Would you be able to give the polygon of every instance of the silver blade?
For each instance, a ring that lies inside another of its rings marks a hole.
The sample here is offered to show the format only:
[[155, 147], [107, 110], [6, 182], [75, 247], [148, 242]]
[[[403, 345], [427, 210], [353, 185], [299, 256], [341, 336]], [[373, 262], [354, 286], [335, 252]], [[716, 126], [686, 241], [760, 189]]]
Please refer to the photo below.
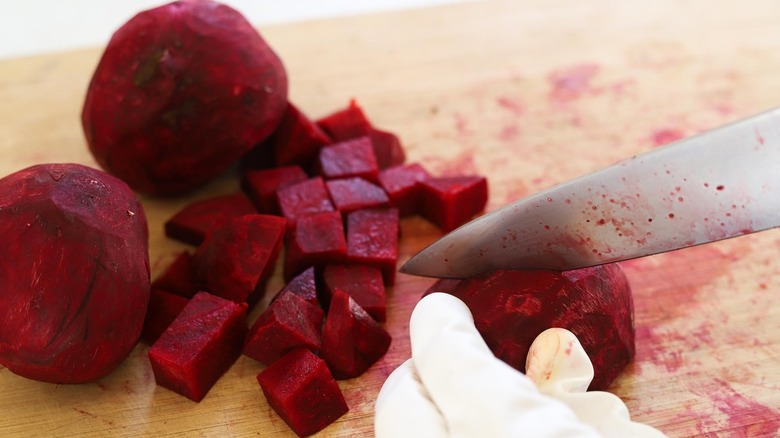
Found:
[[659, 253], [769, 229], [780, 225], [780, 107], [631, 158], [605, 169], [557, 186], [506, 206], [467, 223], [432, 244], [408, 261], [400, 271], [410, 274], [437, 277], [464, 278], [495, 269], [543, 269], [566, 270], [624, 260]]

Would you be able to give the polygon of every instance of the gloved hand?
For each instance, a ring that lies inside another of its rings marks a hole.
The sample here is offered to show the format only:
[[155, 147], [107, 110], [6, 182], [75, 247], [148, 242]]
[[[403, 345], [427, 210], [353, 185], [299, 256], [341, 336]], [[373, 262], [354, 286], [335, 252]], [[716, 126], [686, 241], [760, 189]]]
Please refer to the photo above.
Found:
[[548, 437], [552, 438], [587, 437], [664, 437], [662, 433], [649, 426], [630, 421], [627, 408], [618, 397], [606, 392], [585, 392], [593, 376], [593, 368], [581, 345], [572, 333], [563, 329], [550, 329], [540, 335], [529, 350], [526, 376], [495, 357], [475, 328], [470, 311], [462, 301], [449, 294], [435, 293], [426, 296], [416, 306], [410, 319], [410, 336], [412, 357], [396, 369], [384, 383], [375, 404], [375, 433], [378, 438], [413, 437]]

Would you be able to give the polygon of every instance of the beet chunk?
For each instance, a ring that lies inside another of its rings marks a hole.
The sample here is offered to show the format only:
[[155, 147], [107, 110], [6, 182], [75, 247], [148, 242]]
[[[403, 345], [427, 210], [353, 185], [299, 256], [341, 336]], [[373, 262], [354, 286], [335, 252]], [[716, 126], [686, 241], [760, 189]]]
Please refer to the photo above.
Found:
[[314, 305], [319, 305], [319, 300], [317, 294], [317, 290], [315, 272], [314, 267], [309, 267], [286, 283], [273, 299], [274, 300], [288, 292], [293, 293], [308, 302]]
[[330, 299], [336, 291], [345, 292], [350, 296], [370, 315], [379, 322], [384, 322], [386, 318], [386, 299], [382, 273], [379, 269], [367, 266], [357, 265], [328, 265], [323, 269], [322, 276], [325, 292]]
[[276, 195], [277, 190], [286, 186], [306, 180], [308, 176], [300, 166], [294, 165], [267, 169], [255, 170], [250, 170], [245, 172], [242, 179], [242, 187], [244, 191], [260, 213], [273, 214], [280, 214], [278, 202]]
[[322, 177], [314, 177], [301, 182], [292, 184], [282, 188], [277, 191], [277, 198], [281, 213], [288, 221], [291, 227], [294, 225], [298, 217], [313, 213], [326, 212], [335, 211], [334, 207], [330, 199]]
[[535, 338], [547, 328], [556, 327], [566, 328], [576, 335], [593, 363], [595, 376], [590, 386], [590, 390], [605, 390], [634, 356], [633, 302], [629, 284], [618, 264], [607, 265], [562, 272], [535, 270], [522, 271], [502, 270], [460, 281], [457, 285], [448, 284], [445, 291], [463, 300], [473, 313], [476, 326], [495, 355], [520, 371], [524, 371], [528, 349]]
[[203, 292], [198, 292], [160, 337], [150, 348], [148, 354], [157, 384], [197, 402], [201, 400], [216, 382], [239, 357], [247, 329], [245, 321], [247, 308], [246, 304], [240, 304]]
[[164, 223], [165, 232], [168, 237], [197, 246], [202, 243], [206, 233], [217, 223], [228, 217], [238, 216], [258, 212], [251, 201], [241, 193], [218, 196], [197, 201], [190, 203]]
[[344, 213], [348, 213], [360, 209], [380, 207], [385, 207], [389, 206], [389, 198], [382, 188], [360, 177], [349, 178], [330, 180], [326, 181], [326, 186], [336, 209]]
[[399, 215], [403, 217], [419, 213], [422, 209], [420, 198], [421, 196], [420, 181], [430, 178], [430, 174], [419, 163], [410, 163], [412, 164], [401, 165], [390, 167], [384, 170], [379, 173], [379, 181], [381, 186], [388, 195], [391, 205], [399, 209]]
[[197, 291], [191, 252], [182, 250], [165, 271], [152, 282], [151, 287], [152, 290], [163, 290], [167, 292], [176, 294], [185, 298], [191, 298]]
[[356, 177], [361, 177], [371, 181], [377, 181], [378, 171], [378, 166], [370, 138], [366, 136], [322, 147], [319, 154], [318, 168], [324, 179]]
[[346, 413], [349, 409], [338, 385], [329, 371], [324, 361], [306, 349], [300, 347], [277, 360], [257, 375], [257, 380], [269, 404], [293, 431], [300, 437], [308, 436], [320, 431]]
[[215, 295], [241, 303], [247, 303], [251, 306], [261, 299], [264, 294], [267, 281], [273, 272], [275, 264], [281, 249], [287, 221], [279, 216], [256, 214], [228, 218], [213, 229], [193, 256], [193, 260], [198, 280], [203, 289]]
[[142, 206], [135, 195], [124, 182], [101, 171], [77, 164], [41, 164], [24, 169], [0, 179], [0, 242], [4, 255], [0, 260], [0, 307], [3, 311], [3, 320], [0, 326], [0, 363], [14, 373], [32, 379], [56, 383], [78, 383], [99, 379], [114, 369], [130, 352], [139, 339], [149, 299], [150, 281], [147, 222]]
[[331, 114], [316, 121], [317, 125], [335, 141], [343, 141], [350, 140], [355, 138], [369, 135], [372, 129], [372, 125], [361, 108], [353, 98], [347, 107]]
[[281, 61], [249, 22], [236, 10], [216, 2], [183, 0], [139, 13], [115, 32], [100, 60], [88, 89], [82, 113], [82, 123], [90, 150], [100, 165], [139, 191], [154, 195], [176, 194], [188, 191], [209, 181], [226, 170], [243, 155], [271, 134], [281, 119], [287, 104], [287, 77]]
[[391, 337], [370, 315], [345, 292], [336, 290], [332, 297], [322, 335], [322, 347], [321, 354], [336, 379], [347, 379], [356, 377], [364, 373], [369, 367], [383, 356], [389, 348]]
[[317, 213], [303, 216], [299, 219], [287, 242], [287, 248], [284, 270], [285, 279], [289, 279], [310, 267], [320, 267], [326, 264], [343, 261], [346, 255], [347, 246], [342, 218], [338, 211]]
[[398, 137], [393, 133], [373, 128], [369, 133], [379, 169], [385, 169], [393, 166], [402, 165], [405, 161], [405, 153]]
[[243, 350], [245, 355], [268, 365], [285, 354], [298, 347], [307, 348], [316, 354], [320, 350], [322, 325], [324, 317], [323, 311], [317, 306], [310, 303], [291, 292], [283, 293], [267, 307], [254, 323], [246, 339]]
[[271, 138], [271, 146], [274, 151], [276, 164], [282, 166], [296, 164], [310, 170], [313, 169], [320, 148], [333, 142], [328, 135], [315, 123], [306, 116], [292, 103], [288, 103], [287, 109], [279, 125]]
[[398, 210], [394, 208], [387, 208], [383, 209], [368, 209], [355, 211], [347, 215], [347, 262], [377, 267], [382, 270], [385, 283], [391, 286], [394, 282], [398, 252], [399, 222]]
[[446, 232], [450, 231], [465, 223], [485, 208], [488, 196], [487, 178], [480, 176], [458, 176], [456, 177], [440, 177], [425, 179], [420, 182], [422, 194], [422, 215]]
[[188, 303], [190, 299], [162, 290], [156, 289], [152, 289], [147, 312], [142, 332], [141, 339], [150, 345], [154, 343], [162, 334]]

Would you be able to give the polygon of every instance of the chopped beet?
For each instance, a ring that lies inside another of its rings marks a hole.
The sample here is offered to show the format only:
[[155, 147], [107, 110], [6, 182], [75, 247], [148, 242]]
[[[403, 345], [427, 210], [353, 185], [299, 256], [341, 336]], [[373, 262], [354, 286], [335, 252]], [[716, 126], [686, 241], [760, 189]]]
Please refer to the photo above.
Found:
[[291, 292], [284, 292], [269, 305], [260, 315], [252, 326], [244, 344], [243, 350], [244, 354], [267, 365], [294, 349], [298, 347], [306, 348], [315, 353], [319, 352], [321, 345], [321, 334], [324, 315], [322, 310], [316, 305], [310, 303]]
[[420, 181], [422, 206], [422, 215], [446, 232], [450, 231], [467, 222], [477, 214], [484, 210], [488, 196], [487, 178], [480, 176], [459, 176], [455, 177], [435, 177]]
[[241, 303], [247, 302], [251, 307], [264, 296], [267, 281], [274, 271], [276, 261], [280, 252], [286, 227], [286, 219], [277, 216], [257, 214], [229, 218], [223, 221], [209, 233], [203, 243], [192, 257], [199, 283], [203, 289], [215, 295]]
[[323, 269], [322, 278], [325, 292], [329, 300], [337, 290], [347, 293], [370, 315], [379, 322], [384, 322], [386, 318], [386, 300], [382, 272], [378, 268], [360, 265], [328, 265]]
[[251, 170], [269, 169], [276, 166], [274, 159], [274, 151], [269, 137], [254, 146], [248, 153], [241, 157], [239, 162], [238, 169], [243, 172]]
[[337, 210], [343, 213], [348, 213], [360, 209], [389, 206], [389, 198], [382, 188], [360, 177], [353, 177], [351, 178], [335, 179], [326, 181], [326, 186], [332, 200]]
[[165, 271], [154, 280], [151, 285], [152, 290], [158, 289], [187, 298], [191, 298], [197, 291], [191, 253], [185, 250], [179, 253], [178, 255]]
[[287, 354], [270, 365], [257, 375], [257, 379], [268, 403], [290, 428], [300, 437], [308, 436], [317, 433], [346, 413], [349, 409], [337, 382], [333, 378], [325, 362], [305, 348], [299, 348]]
[[312, 213], [327, 212], [335, 211], [335, 209], [329, 197], [324, 181], [321, 177], [315, 177], [283, 187], [277, 191], [277, 198], [281, 213], [288, 221], [289, 226], [293, 227], [298, 217]]
[[287, 292], [293, 293], [308, 302], [314, 305], [319, 305], [319, 300], [317, 294], [317, 290], [315, 272], [314, 267], [309, 267], [286, 283], [277, 295], [273, 299], [273, 301]]
[[361, 375], [387, 352], [391, 341], [391, 336], [358, 304], [347, 293], [337, 289], [332, 296], [322, 335], [322, 347], [321, 354], [336, 379], [347, 379], [357, 377]]
[[370, 181], [376, 181], [379, 169], [370, 138], [366, 136], [326, 146], [320, 149], [319, 154], [318, 169], [325, 179], [356, 177], [362, 177]]
[[397, 135], [390, 132], [372, 128], [371, 132], [369, 133], [379, 169], [384, 169], [403, 164], [405, 160], [405, 154], [403, 148]]
[[218, 196], [197, 201], [190, 203], [168, 220], [164, 225], [166, 235], [171, 238], [197, 246], [201, 243], [209, 229], [225, 218], [258, 212], [251, 201], [242, 193]]
[[346, 255], [347, 246], [341, 214], [337, 211], [308, 214], [299, 218], [295, 227], [290, 233], [290, 237], [287, 241], [284, 271], [285, 279], [290, 279], [310, 267], [320, 267], [326, 264], [343, 261]]
[[422, 210], [420, 201], [421, 191], [419, 182], [430, 178], [429, 173], [419, 163], [410, 163], [412, 164], [401, 165], [390, 167], [381, 171], [378, 177], [380, 184], [387, 194], [392, 205], [399, 209], [399, 216], [403, 217], [418, 213]]
[[333, 142], [326, 133], [290, 102], [287, 109], [271, 140], [275, 155], [275, 161], [277, 165], [282, 166], [296, 164], [311, 170], [317, 159], [319, 150], [323, 146]]
[[347, 108], [340, 110], [318, 120], [317, 125], [335, 141], [344, 141], [353, 139], [359, 137], [370, 135], [372, 129], [372, 125], [354, 99], [351, 99]]
[[495, 355], [520, 371], [524, 371], [528, 349], [535, 338], [548, 327], [561, 327], [570, 330], [577, 336], [593, 363], [595, 376], [590, 386], [590, 390], [602, 390], [607, 388], [634, 356], [633, 303], [629, 283], [617, 263], [595, 267], [563, 272], [533, 270], [521, 271], [500, 270], [489, 274], [462, 280], [448, 292], [464, 301], [472, 312], [476, 326]]
[[301, 182], [307, 180], [308, 176], [300, 166], [295, 165], [265, 169], [249, 170], [244, 172], [241, 183], [244, 191], [260, 213], [273, 214], [280, 214], [278, 202], [276, 193], [279, 189], [295, 183]]
[[372, 209], [358, 210], [348, 214], [347, 219], [347, 262], [377, 267], [382, 270], [385, 283], [389, 285], [394, 283], [398, 251], [399, 225], [398, 209], [393, 208], [386, 208], [382, 209]]
[[193, 400], [199, 402], [217, 381], [239, 357], [247, 330], [246, 323], [246, 304], [240, 304], [200, 291], [189, 302], [168, 328], [150, 348], [148, 354], [157, 384]]
[[142, 340], [151, 345], [157, 340], [188, 303], [189, 299], [182, 296], [158, 289], [152, 289], [146, 316], [141, 336]]

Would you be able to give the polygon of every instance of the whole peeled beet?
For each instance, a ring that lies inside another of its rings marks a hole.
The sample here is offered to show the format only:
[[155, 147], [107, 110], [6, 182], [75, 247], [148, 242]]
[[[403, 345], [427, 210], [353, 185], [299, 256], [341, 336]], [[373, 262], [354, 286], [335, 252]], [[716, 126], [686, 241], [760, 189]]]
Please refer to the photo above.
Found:
[[524, 371], [529, 348], [536, 337], [546, 329], [554, 327], [566, 328], [576, 335], [593, 363], [595, 375], [590, 390], [605, 390], [632, 359], [635, 353], [633, 315], [633, 302], [629, 283], [618, 264], [600, 266], [562, 272], [539, 270], [500, 270], [484, 275], [463, 280], [442, 280], [429, 290], [448, 292], [464, 301], [473, 314], [475, 325], [495, 355], [520, 371]]
[[82, 121], [89, 149], [104, 169], [127, 182], [133, 189], [151, 195], [170, 195], [186, 192], [209, 181], [227, 169], [243, 155], [271, 134], [281, 119], [287, 104], [287, 76], [281, 61], [260, 35], [239, 12], [225, 5], [205, 0], [182, 0], [139, 13], [115, 32], [100, 60], [89, 86], [82, 114]]
[[124, 182], [102, 171], [76, 164], [41, 164], [24, 169], [0, 179], [0, 248], [4, 249], [0, 262], [0, 308], [4, 314], [0, 322], [0, 363], [14, 373], [32, 379], [56, 383], [77, 383], [95, 380], [108, 374], [129, 354], [139, 339], [149, 299], [150, 279], [148, 248], [148, 228], [143, 209], [136, 196]]

